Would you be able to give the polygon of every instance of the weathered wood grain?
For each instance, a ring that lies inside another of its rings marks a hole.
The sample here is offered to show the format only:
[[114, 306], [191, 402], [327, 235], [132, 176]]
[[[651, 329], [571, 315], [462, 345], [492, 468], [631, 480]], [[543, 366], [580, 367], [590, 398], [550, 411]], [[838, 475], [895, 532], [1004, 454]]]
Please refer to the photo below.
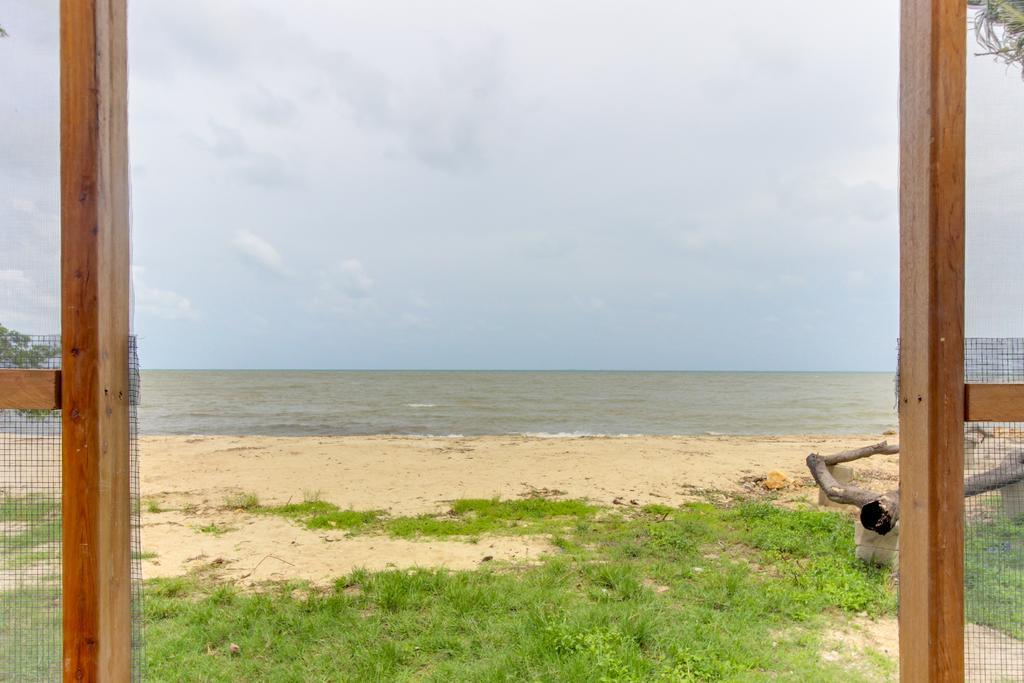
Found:
[[63, 676], [65, 681], [125, 682], [131, 678], [129, 379], [129, 234], [128, 217], [126, 0], [61, 0], [62, 395], [63, 465]]
[[963, 468], [965, 101], [966, 77], [966, 3], [962, 0], [902, 0], [900, 76], [900, 236], [901, 287], [900, 306], [900, 487], [900, 664], [902, 681], [962, 681], [964, 676]]

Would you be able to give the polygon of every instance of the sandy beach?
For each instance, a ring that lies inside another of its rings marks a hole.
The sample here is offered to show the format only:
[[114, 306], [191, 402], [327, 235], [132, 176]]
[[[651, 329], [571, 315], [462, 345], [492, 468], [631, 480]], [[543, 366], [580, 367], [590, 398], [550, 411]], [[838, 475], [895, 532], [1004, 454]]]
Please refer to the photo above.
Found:
[[[203, 570], [245, 584], [284, 579], [304, 579], [320, 585], [355, 568], [430, 566], [465, 568], [478, 566], [483, 557], [521, 562], [551, 550], [548, 539], [532, 537], [482, 538], [479, 542], [406, 540], [306, 529], [286, 519], [232, 509], [224, 503], [231, 494], [255, 493], [263, 504], [299, 502], [314, 495], [347, 510], [382, 510], [393, 516], [443, 513], [452, 499], [540, 495], [584, 499], [600, 505], [678, 504], [724, 494], [768, 495], [758, 480], [773, 471], [784, 474], [789, 483], [774, 495], [787, 504], [813, 503], [818, 495], [803, 462], [809, 452], [828, 453], [896, 437], [877, 435], [855, 436], [756, 436], [534, 438], [513, 436], [458, 438], [376, 437], [319, 437], [153, 436], [140, 439], [143, 569], [146, 578]], [[895, 485], [898, 459], [889, 455], [855, 464], [861, 482], [883, 488]], [[227, 530], [217, 535], [199, 529], [212, 526]]]

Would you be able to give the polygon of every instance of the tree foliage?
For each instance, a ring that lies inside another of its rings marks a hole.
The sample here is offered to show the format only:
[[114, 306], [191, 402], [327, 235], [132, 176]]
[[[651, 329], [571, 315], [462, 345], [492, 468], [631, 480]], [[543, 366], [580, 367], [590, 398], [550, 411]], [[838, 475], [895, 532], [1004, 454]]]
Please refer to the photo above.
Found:
[[981, 54], [991, 55], [1011, 66], [1020, 68], [1024, 76], [1024, 0], [968, 0], [968, 5], [977, 9], [974, 18], [974, 29], [977, 42], [987, 51]]
[[9, 329], [0, 324], [0, 368], [42, 368], [47, 366], [49, 361], [59, 355], [59, 347], [48, 344], [40, 344], [28, 336]]

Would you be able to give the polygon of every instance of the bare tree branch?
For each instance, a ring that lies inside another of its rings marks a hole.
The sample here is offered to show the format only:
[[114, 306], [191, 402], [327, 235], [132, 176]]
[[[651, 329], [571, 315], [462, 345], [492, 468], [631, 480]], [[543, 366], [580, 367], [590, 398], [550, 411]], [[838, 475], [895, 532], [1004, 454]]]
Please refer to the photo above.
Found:
[[813, 453], [807, 456], [806, 463], [817, 484], [830, 500], [838, 503], [855, 505], [861, 509], [861, 522], [864, 527], [883, 535], [890, 531], [898, 518], [899, 496], [898, 490], [882, 494], [860, 487], [842, 484], [836, 480], [828, 468], [834, 465], [849, 462], [879, 454], [898, 454], [899, 445], [889, 445], [884, 441], [870, 446], [841, 452], [833, 455], [823, 456]]
[[[881, 493], [855, 486], [840, 484], [827, 467], [880, 454], [899, 454], [899, 446], [882, 443], [825, 456], [812, 453], [807, 456], [806, 463], [815, 481], [828, 498], [837, 503], [859, 506], [861, 523], [866, 529], [885, 535], [894, 528], [900, 517], [900, 494], [899, 489]], [[964, 482], [964, 496], [970, 497], [1001, 489], [1024, 480], [1024, 448], [1016, 448], [1008, 451], [1002, 464], [986, 471], [967, 477]]]

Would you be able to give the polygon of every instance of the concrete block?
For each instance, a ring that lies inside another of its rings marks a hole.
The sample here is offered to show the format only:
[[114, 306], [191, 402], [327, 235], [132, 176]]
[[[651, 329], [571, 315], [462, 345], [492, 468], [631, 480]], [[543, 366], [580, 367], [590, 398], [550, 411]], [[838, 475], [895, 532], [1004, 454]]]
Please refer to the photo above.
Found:
[[898, 563], [898, 546], [899, 526], [885, 535], [880, 535], [875, 532], [866, 529], [858, 523], [855, 527], [856, 557], [862, 561], [882, 566], [890, 566]]
[[[854, 470], [850, 465], [840, 464], [827, 467], [828, 469], [840, 484], [847, 484], [851, 483], [854, 477]], [[818, 505], [821, 507], [837, 509], [847, 509], [849, 506], [833, 502], [827, 497], [823, 491], [819, 488], [818, 495]]]

